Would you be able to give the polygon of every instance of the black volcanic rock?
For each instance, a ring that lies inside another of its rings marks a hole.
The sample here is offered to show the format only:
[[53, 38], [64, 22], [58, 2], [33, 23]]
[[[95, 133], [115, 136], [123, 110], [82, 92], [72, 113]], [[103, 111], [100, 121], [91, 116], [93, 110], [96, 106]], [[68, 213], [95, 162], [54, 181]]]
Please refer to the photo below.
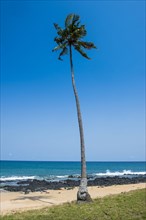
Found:
[[[0, 187], [3, 188], [5, 190], [16, 192], [17, 191], [29, 192], [40, 191], [44, 191], [49, 189], [53, 190], [57, 190], [63, 188], [71, 189], [74, 187], [79, 186], [80, 182], [80, 180], [73, 180], [69, 179], [62, 181], [55, 181], [37, 180], [35, 179], [33, 180], [19, 181], [16, 186], [6, 185]], [[119, 185], [128, 184], [145, 183], [146, 181], [146, 175], [139, 175], [141, 176], [129, 177], [117, 177], [119, 176], [111, 177], [103, 177], [97, 178], [93, 180], [88, 180], [88, 186], [104, 186]]]

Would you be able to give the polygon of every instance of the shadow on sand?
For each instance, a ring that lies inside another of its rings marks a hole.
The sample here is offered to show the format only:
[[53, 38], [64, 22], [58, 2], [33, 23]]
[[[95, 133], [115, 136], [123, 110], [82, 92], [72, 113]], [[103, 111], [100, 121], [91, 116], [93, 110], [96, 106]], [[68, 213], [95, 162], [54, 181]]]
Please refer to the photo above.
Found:
[[20, 197], [12, 200], [12, 201], [23, 200], [39, 201], [45, 203], [54, 204], [54, 203], [47, 201], [42, 200], [44, 199], [50, 199], [51, 197], [52, 196], [47, 197], [49, 196], [45, 197], [47, 196], [22, 196], [24, 197]]

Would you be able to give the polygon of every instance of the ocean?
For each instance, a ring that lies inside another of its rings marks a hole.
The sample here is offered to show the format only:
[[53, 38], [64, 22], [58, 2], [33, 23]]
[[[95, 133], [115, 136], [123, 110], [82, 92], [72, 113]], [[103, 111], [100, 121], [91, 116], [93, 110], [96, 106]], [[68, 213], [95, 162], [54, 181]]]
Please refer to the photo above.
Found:
[[[80, 166], [81, 166], [80, 162], [69, 162], [61, 161], [63, 162], [51, 161], [1, 161], [0, 164], [0, 181], [4, 183], [4, 182], [13, 181], [32, 179], [36, 179], [43, 180], [43, 179], [52, 181], [61, 180], [67, 179], [67, 178], [72, 175], [75, 179], [76, 178], [81, 175], [80, 174]], [[126, 176], [145, 175], [146, 173], [146, 163], [144, 162], [87, 162], [87, 174], [90, 176], [96, 177], [119, 176]]]

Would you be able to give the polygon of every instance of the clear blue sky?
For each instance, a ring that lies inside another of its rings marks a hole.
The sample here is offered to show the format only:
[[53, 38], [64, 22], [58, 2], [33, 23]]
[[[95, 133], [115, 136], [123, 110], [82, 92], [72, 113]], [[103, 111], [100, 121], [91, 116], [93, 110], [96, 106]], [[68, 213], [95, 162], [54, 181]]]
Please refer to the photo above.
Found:
[[1, 99], [1, 159], [14, 160], [80, 160], [80, 150], [79, 135], [75, 103], [71, 82], [70, 68], [68, 56], [64, 57], [64, 62], [58, 60], [58, 54], [51, 51], [55, 45], [54, 40], [56, 33], [53, 25], [54, 21], [63, 27], [65, 17], [70, 13], [75, 13], [80, 15], [82, 24], [86, 24], [87, 33], [86, 41], [93, 41], [99, 49], [86, 52], [93, 59], [89, 61], [75, 52], [73, 55], [76, 83], [80, 99], [85, 134], [86, 152], [86, 157], [88, 161], [99, 161], [144, 160], [145, 140], [144, 116], [145, 92], [145, 2], [141, 0], [133, 1], [18, 1], [6, 1], [1, 1], [1, 74], [1, 84], [2, 88]]

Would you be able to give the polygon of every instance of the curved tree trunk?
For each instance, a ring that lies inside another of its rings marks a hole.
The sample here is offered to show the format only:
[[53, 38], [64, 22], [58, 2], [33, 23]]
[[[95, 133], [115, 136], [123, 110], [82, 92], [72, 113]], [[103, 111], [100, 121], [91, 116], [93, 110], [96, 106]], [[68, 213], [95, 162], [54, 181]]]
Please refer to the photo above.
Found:
[[77, 200], [80, 201], [91, 201], [91, 198], [88, 192], [87, 187], [87, 183], [86, 166], [85, 152], [84, 135], [83, 126], [82, 122], [82, 118], [80, 109], [80, 105], [77, 91], [75, 83], [74, 74], [73, 64], [72, 57], [72, 49], [71, 45], [69, 46], [70, 52], [70, 62], [71, 70], [72, 84], [75, 97], [76, 102], [77, 112], [79, 128], [80, 136], [81, 154], [81, 180], [79, 188], [77, 195]]

